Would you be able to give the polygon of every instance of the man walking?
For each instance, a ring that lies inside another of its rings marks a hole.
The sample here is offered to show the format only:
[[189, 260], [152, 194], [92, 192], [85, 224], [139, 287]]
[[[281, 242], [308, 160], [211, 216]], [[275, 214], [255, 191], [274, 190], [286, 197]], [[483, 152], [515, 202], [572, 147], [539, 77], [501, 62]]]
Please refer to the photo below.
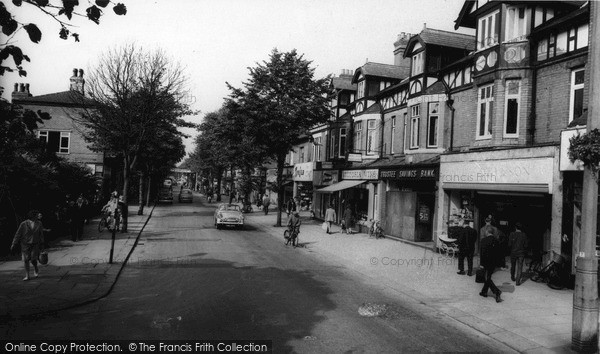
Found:
[[267, 215], [269, 210], [270, 201], [270, 197], [266, 194], [265, 194], [262, 201], [264, 214]]
[[523, 264], [528, 242], [527, 235], [522, 231], [522, 225], [519, 221], [515, 225], [515, 232], [510, 233], [508, 243], [510, 251], [511, 263], [511, 280], [516, 282], [517, 286], [521, 285], [521, 279]]
[[497, 304], [503, 300], [500, 298], [501, 292], [492, 281], [492, 275], [497, 267], [500, 254], [499, 244], [497, 239], [494, 235], [492, 230], [488, 230], [487, 234], [481, 241], [481, 251], [480, 262], [485, 270], [485, 282], [483, 288], [480, 293], [480, 296], [484, 297], [488, 297], [488, 289], [493, 291]]
[[334, 209], [332, 205], [330, 204], [326, 210], [325, 215], [325, 222], [327, 222], [327, 234], [329, 234], [331, 233], [331, 229], [332, 223], [334, 223], [336, 219], [336, 214]]
[[477, 232], [466, 222], [462, 219], [460, 219], [459, 224], [461, 228], [458, 233], [459, 258], [458, 269], [459, 269], [458, 274], [463, 275], [465, 274], [464, 267], [464, 263], [465, 257], [467, 260], [468, 269], [467, 273], [468, 277], [473, 275], [473, 260], [474, 254], [475, 244], [477, 237]]

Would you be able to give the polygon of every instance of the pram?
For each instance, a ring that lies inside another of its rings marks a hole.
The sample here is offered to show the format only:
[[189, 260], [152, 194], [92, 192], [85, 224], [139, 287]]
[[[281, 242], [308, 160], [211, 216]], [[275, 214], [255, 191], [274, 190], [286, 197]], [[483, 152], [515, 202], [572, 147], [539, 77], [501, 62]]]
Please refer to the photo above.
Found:
[[458, 254], [459, 248], [457, 243], [457, 239], [450, 238], [444, 231], [437, 237], [437, 247], [439, 253], [445, 253], [449, 256], [453, 257]]

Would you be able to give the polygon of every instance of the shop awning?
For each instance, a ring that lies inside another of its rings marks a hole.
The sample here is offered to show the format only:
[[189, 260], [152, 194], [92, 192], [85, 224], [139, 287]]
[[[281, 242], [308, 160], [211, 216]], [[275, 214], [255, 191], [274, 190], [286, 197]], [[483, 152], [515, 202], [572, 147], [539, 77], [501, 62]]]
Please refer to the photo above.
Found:
[[504, 183], [458, 183], [447, 182], [443, 183], [443, 189], [453, 189], [472, 190], [512, 192], [544, 193], [549, 194], [550, 192], [548, 184], [526, 184]]
[[338, 191], [356, 186], [366, 182], [365, 180], [343, 180], [343, 181], [336, 183], [320, 189], [316, 190], [316, 192], [326, 193], [330, 193]]

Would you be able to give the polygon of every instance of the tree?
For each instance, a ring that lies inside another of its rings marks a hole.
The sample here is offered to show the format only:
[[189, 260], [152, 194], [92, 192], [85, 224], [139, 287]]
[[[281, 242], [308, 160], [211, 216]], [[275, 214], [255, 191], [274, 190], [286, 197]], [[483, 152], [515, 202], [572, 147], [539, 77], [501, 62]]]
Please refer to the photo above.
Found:
[[82, 118], [82, 124], [88, 129], [84, 136], [91, 144], [91, 149], [98, 151], [107, 151], [123, 159], [123, 195], [125, 207], [123, 214], [123, 232], [127, 232], [128, 195], [131, 172], [136, 168], [141, 156], [155, 141], [158, 130], [167, 127], [196, 127], [181, 117], [193, 114], [186, 102], [187, 92], [187, 80], [180, 65], [171, 63], [165, 54], [160, 50], [149, 52], [132, 44], [112, 49], [101, 56], [97, 65], [88, 76], [88, 94], [95, 103], [94, 109], [86, 111]]
[[[243, 89], [237, 88], [228, 85], [231, 91], [230, 100], [238, 105], [238, 109], [245, 113], [245, 132], [253, 137], [252, 143], [258, 151], [264, 151], [266, 157], [271, 158], [277, 163], [277, 175], [276, 190], [282, 190], [282, 178], [286, 154], [292, 149], [293, 145], [302, 134], [306, 134], [310, 128], [318, 124], [326, 122], [329, 115], [327, 98], [329, 77], [318, 79], [314, 79], [314, 70], [311, 66], [312, 62], [306, 60], [294, 50], [284, 53], [274, 49], [270, 55], [269, 60], [250, 69], [250, 79], [243, 84]], [[277, 226], [281, 226], [281, 211], [283, 207], [283, 199], [278, 197], [278, 207]]]
[[[12, 44], [15, 34], [22, 29], [27, 32], [30, 40], [34, 43], [39, 43], [42, 38], [42, 32], [36, 23], [28, 23], [26, 19], [19, 19], [15, 18], [5, 5], [3, 1], [0, 1], [0, 25], [2, 32], [7, 38], [5, 42], [0, 44], [0, 76], [7, 72], [12, 72], [16, 70], [20, 76], [26, 76], [27, 74], [22, 65], [23, 61], [30, 61], [30, 58], [24, 53], [20, 47]], [[58, 34], [60, 38], [65, 40], [71, 37], [78, 42], [79, 40], [79, 35], [69, 30], [72, 26], [70, 23], [73, 16], [78, 16], [85, 17], [98, 25], [103, 13], [102, 8], [106, 8], [110, 2], [109, 0], [96, 0], [94, 4], [86, 8], [84, 14], [79, 11], [80, 7], [78, 0], [65, 0], [61, 1], [39, 0], [12, 0], [13, 5], [19, 7], [23, 4], [33, 7], [57, 22], [60, 27]], [[125, 4], [118, 3], [113, 6], [113, 12], [118, 15], [125, 15], [127, 11]], [[9, 56], [13, 58], [14, 66], [8, 66], [4, 65]], [[63, 14], [67, 19], [62, 18]]]

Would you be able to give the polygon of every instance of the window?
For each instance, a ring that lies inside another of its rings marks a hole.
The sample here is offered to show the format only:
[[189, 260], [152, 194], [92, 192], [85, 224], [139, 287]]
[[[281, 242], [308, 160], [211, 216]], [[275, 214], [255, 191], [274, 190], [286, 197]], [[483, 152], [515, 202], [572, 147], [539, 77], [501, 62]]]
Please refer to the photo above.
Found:
[[439, 115], [439, 102], [434, 102], [429, 104], [428, 120], [427, 143], [427, 147], [438, 147], [438, 137]]
[[320, 136], [316, 136], [318, 137], [314, 137], [313, 150], [313, 155], [315, 159], [315, 161], [321, 161], [321, 155], [322, 137]]
[[363, 150], [362, 147], [362, 121], [360, 121], [355, 123], [354, 140], [354, 150], [359, 151], [359, 152]]
[[376, 125], [376, 120], [368, 120], [367, 123], [367, 154], [371, 155], [376, 153], [376, 139], [375, 135], [376, 129], [375, 131]]
[[336, 153], [335, 144], [335, 136], [332, 134], [331, 133], [330, 140], [330, 147], [329, 145], [330, 155], [329, 153], [330, 158], [335, 158], [335, 151]]
[[46, 145], [48, 150], [60, 154], [68, 154], [70, 146], [70, 132], [48, 131], [38, 131], [38, 138], [43, 141]]
[[571, 75], [570, 103], [569, 118], [569, 123], [583, 114], [583, 100], [584, 82], [585, 72], [583, 68], [574, 70]]
[[525, 39], [525, 35], [527, 34], [527, 30], [526, 9], [523, 7], [509, 7], [508, 6], [506, 16], [505, 41], [520, 40]]
[[408, 119], [408, 115], [405, 111], [403, 114], [403, 122], [404, 126], [403, 133], [403, 150], [402, 152], [403, 154], [406, 149], [407, 141], [408, 141], [407, 136], [408, 128], [407, 130], [409, 123]]
[[506, 80], [505, 108], [505, 114], [504, 135], [508, 137], [514, 137], [518, 136], [519, 113], [520, 99], [520, 80]]
[[419, 148], [419, 131], [420, 109], [420, 105], [411, 106], [411, 111], [410, 134], [410, 148]]
[[304, 147], [300, 147], [299, 150], [299, 163], [301, 163], [305, 162]]
[[477, 49], [484, 49], [498, 44], [499, 22], [499, 11], [496, 11], [479, 19], [478, 24], [478, 45]]
[[556, 44], [556, 39], [555, 35], [550, 35], [548, 43], [548, 58], [552, 58], [555, 56]]
[[487, 86], [481, 87], [478, 92], [477, 133], [477, 138], [491, 138], [492, 132], [492, 124], [491, 124], [493, 112], [493, 84]]
[[345, 156], [346, 152], [346, 128], [340, 128], [339, 133], [339, 156], [341, 157]]
[[548, 41], [547, 39], [543, 39], [541, 40], [540, 40], [537, 46], [537, 60], [540, 61], [546, 60], [548, 56]]
[[419, 53], [412, 56], [412, 70], [411, 74], [412, 76], [420, 74], [423, 72], [423, 51], [419, 52]]
[[394, 154], [394, 144], [396, 132], [396, 116], [392, 116], [391, 119], [391, 129], [390, 148], [390, 153], [393, 154]]
[[365, 91], [365, 80], [358, 82], [357, 89], [357, 99], [360, 99], [364, 97]]

